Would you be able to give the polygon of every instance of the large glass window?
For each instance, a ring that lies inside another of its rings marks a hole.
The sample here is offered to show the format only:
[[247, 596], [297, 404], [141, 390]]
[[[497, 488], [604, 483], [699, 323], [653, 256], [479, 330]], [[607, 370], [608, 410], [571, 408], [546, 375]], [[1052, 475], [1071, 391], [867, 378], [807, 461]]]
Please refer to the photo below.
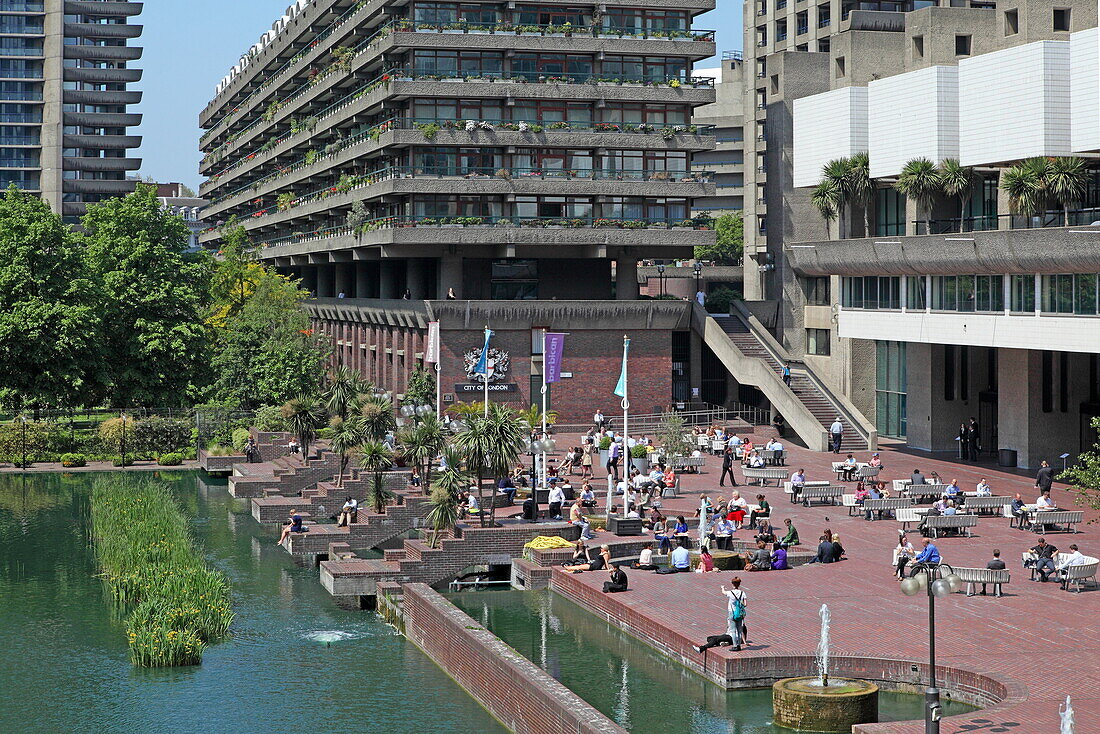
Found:
[[910, 310], [923, 310], [927, 308], [926, 297], [926, 276], [906, 276], [906, 308]]
[[830, 281], [829, 277], [810, 277], [802, 279], [803, 290], [806, 300], [807, 305], [822, 306], [826, 306], [830, 305]]
[[876, 236], [899, 236], [905, 234], [906, 216], [906, 197], [893, 188], [880, 188], [876, 190]]
[[1010, 308], [1013, 313], [1033, 313], [1035, 309], [1035, 277], [1031, 275], [1011, 275], [1011, 301]]
[[807, 342], [806, 353], [819, 356], [829, 356], [831, 353], [830, 337], [831, 333], [829, 329], [807, 329]]
[[538, 260], [514, 259], [493, 261], [491, 271], [491, 296], [493, 300], [532, 300], [538, 298]]
[[1073, 306], [1074, 302], [1074, 275], [1041, 275], [1041, 310], [1045, 313], [1070, 314], [1074, 312]]
[[975, 277], [975, 309], [980, 312], [1002, 312], [1004, 308], [1004, 295], [1003, 276], [997, 275], [980, 275]]
[[844, 277], [843, 282], [842, 305], [849, 308], [878, 309], [901, 309], [901, 279], [897, 276], [867, 276], [865, 277]]
[[876, 341], [876, 428], [880, 435], [895, 437], [905, 437], [907, 432], [907, 389], [906, 342]]

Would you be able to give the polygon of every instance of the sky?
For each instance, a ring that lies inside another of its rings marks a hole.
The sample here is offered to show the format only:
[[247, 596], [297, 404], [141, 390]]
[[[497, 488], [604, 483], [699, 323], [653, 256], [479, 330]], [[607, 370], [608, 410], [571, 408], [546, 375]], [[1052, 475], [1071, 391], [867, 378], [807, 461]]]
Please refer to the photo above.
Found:
[[[145, 25], [139, 42], [145, 47], [143, 58], [138, 62], [144, 70], [143, 81], [132, 87], [145, 92], [137, 111], [145, 115], [137, 133], [144, 137], [139, 153], [143, 161], [140, 174], [160, 182], [182, 182], [196, 189], [201, 179], [198, 173], [198, 115], [212, 97], [215, 87], [241, 55], [285, 10], [290, 0], [157, 0], [144, 3], [143, 13], [133, 21]], [[742, 49], [741, 4], [732, 0], [718, 0], [719, 8], [698, 18], [694, 27], [718, 30], [717, 46], [719, 51]], [[717, 66], [717, 60], [701, 62], [700, 67]]]

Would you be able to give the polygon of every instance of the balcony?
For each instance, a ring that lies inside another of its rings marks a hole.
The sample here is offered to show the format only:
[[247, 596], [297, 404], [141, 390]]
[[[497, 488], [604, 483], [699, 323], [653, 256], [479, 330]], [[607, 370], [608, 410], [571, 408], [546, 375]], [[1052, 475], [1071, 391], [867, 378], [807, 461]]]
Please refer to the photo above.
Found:
[[101, 157], [64, 157], [62, 161], [63, 170], [94, 171], [132, 171], [139, 170], [143, 159], [114, 157], [107, 158]]
[[64, 112], [63, 117], [65, 124], [87, 127], [130, 127], [140, 125], [142, 118], [142, 114], [132, 113], [92, 113]]
[[126, 194], [134, 191], [137, 182], [132, 181], [79, 179], [64, 179], [62, 183], [63, 192], [70, 193]]
[[143, 73], [141, 69], [100, 69], [64, 68], [64, 81], [83, 81], [93, 83], [127, 83], [140, 81]]
[[136, 60], [141, 58], [143, 51], [142, 47], [77, 45], [64, 47], [64, 59], [85, 59], [99, 61], [123, 61]]
[[143, 93], [139, 91], [84, 91], [64, 90], [63, 95], [63, 103], [101, 105], [134, 105], [140, 103]]
[[63, 136], [64, 148], [88, 148], [109, 150], [126, 149], [131, 149], [140, 147], [142, 140], [141, 136], [74, 135], [67, 134]]
[[64, 27], [64, 35], [69, 38], [100, 38], [127, 39], [141, 36], [143, 29], [143, 25], [86, 23], [73, 23], [65, 22]]
[[64, 4], [64, 10], [66, 14], [75, 15], [89, 15], [107, 17], [129, 17], [138, 15], [142, 12], [143, 2], [128, 2], [120, 0], [111, 1], [97, 0], [66, 0]]

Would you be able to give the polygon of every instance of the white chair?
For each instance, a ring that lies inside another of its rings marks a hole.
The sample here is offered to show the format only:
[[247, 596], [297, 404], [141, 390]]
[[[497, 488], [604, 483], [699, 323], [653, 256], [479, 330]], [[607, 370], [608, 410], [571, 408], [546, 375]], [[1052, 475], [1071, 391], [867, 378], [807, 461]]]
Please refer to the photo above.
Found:
[[848, 509], [848, 513], [850, 516], [854, 514], [855, 510], [859, 507], [856, 501], [856, 494], [842, 494], [842, 506]]
[[921, 515], [917, 512], [916, 508], [900, 508], [894, 511], [895, 519], [901, 524], [904, 531], [908, 531], [910, 523], [919, 523], [921, 519]]

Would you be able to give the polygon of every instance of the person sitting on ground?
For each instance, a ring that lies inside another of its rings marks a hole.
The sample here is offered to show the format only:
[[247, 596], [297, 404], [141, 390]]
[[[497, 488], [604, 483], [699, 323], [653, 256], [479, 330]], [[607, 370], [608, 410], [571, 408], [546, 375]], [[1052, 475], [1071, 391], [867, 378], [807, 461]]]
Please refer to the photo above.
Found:
[[772, 570], [789, 570], [790, 567], [788, 563], [786, 547], [781, 543], [774, 543], [773, 550], [771, 556], [771, 566]]
[[587, 563], [591, 562], [592, 558], [590, 550], [585, 544], [583, 539], [578, 539], [575, 543], [573, 548], [574, 552], [570, 561], [564, 562], [561, 564], [566, 567], [570, 566]]
[[613, 593], [624, 592], [628, 590], [628, 583], [627, 576], [620, 566], [617, 564], [609, 569], [610, 580], [603, 583], [603, 593]]
[[677, 546], [672, 552], [670, 558], [670, 566], [663, 568], [659, 568], [655, 573], [662, 574], [683, 573], [691, 571], [690, 560], [691, 555], [687, 546], [688, 542], [686, 538], [679, 538]]
[[816, 555], [807, 563], [834, 563], [834, 552], [832, 543], [825, 535], [819, 536], [819, 543]]
[[982, 477], [976, 485], [976, 496], [983, 497], [992, 496], [992, 490], [985, 477]]
[[639, 570], [654, 571], [658, 569], [657, 565], [653, 561], [653, 545], [650, 541], [644, 544], [639, 556], [639, 559], [632, 564], [632, 567]]
[[759, 540], [756, 544], [756, 550], [749, 553], [744, 554], [744, 558], [746, 570], [752, 572], [771, 570], [771, 554], [767, 551], [766, 543]]
[[1035, 504], [1036, 504], [1039, 511], [1053, 511], [1058, 509], [1057, 505], [1051, 497], [1049, 489], [1044, 489], [1036, 500]]
[[787, 531], [781, 541], [782, 545], [787, 548], [799, 545], [800, 543], [798, 532], [790, 518], [785, 518], [784, 523]]
[[[1001, 554], [999, 549], [994, 549], [992, 553], [992, 559], [987, 564], [986, 568], [992, 570], [1002, 570], [1006, 569], [1006, 564], [1000, 557]], [[981, 595], [987, 595], [987, 583], [982, 583]]]
[[594, 559], [587, 563], [582, 562], [576, 565], [566, 566], [565, 570], [575, 573], [581, 573], [585, 571], [598, 571], [610, 567], [611, 556], [609, 546], [605, 544], [600, 546], [600, 552]]
[[932, 565], [937, 565], [942, 562], [942, 558], [938, 549], [928, 538], [923, 538], [921, 542], [923, 546], [921, 551], [914, 560], [914, 564], [924, 563]]
[[834, 533], [832, 536], [832, 549], [834, 562], [839, 562], [843, 560], [847, 560], [846, 555], [846, 551], [840, 541], [840, 537], [839, 533]]
[[418, 466], [414, 465], [411, 470], [409, 481], [409, 485], [413, 487], [422, 487], [422, 479], [419, 468]]
[[296, 509], [292, 509], [289, 516], [289, 523], [283, 527], [281, 535], [279, 539], [278, 544], [282, 545], [291, 533], [303, 533], [308, 532], [308, 528], [303, 525], [303, 520]]
[[776, 536], [772, 527], [766, 519], [763, 520], [755, 537], [757, 541], [763, 542], [768, 544], [772, 544], [776, 542]]
[[351, 496], [347, 496], [344, 504], [341, 509], [340, 513], [337, 520], [337, 526], [340, 527], [346, 526], [351, 523], [357, 522], [357, 517], [358, 501]]
[[916, 556], [915, 548], [907, 538], [905, 531], [899, 529], [898, 534], [898, 543], [895, 547], [893, 553], [892, 564], [895, 570], [895, 576], [900, 579], [904, 577], [904, 569]]
[[288, 440], [287, 447], [288, 451], [292, 454], [296, 454], [300, 452], [300, 445], [296, 437], [292, 437]]
[[841, 464], [839, 470], [843, 476], [842, 477], [844, 481], [850, 481], [855, 473], [858, 472], [858, 463], [854, 457], [853, 454], [849, 453]]
[[764, 494], [759, 494], [756, 496], [757, 502], [757, 509], [750, 512], [749, 522], [751, 526], [755, 526], [758, 519], [765, 519], [770, 518], [770, 505], [767, 501]]
[[700, 562], [699, 567], [703, 573], [713, 572], [715, 570], [714, 559], [708, 548], [704, 545], [700, 550]]
[[579, 503], [573, 503], [570, 508], [570, 523], [581, 528], [581, 539], [590, 540], [595, 538], [591, 529], [591, 525], [581, 511]]
[[1044, 583], [1048, 581], [1049, 575], [1056, 572], [1056, 568], [1054, 559], [1058, 551], [1056, 547], [1046, 542], [1044, 537], [1040, 537], [1036, 546], [1032, 547], [1030, 550], [1036, 557], [1034, 569], [1040, 576], [1040, 580]]

